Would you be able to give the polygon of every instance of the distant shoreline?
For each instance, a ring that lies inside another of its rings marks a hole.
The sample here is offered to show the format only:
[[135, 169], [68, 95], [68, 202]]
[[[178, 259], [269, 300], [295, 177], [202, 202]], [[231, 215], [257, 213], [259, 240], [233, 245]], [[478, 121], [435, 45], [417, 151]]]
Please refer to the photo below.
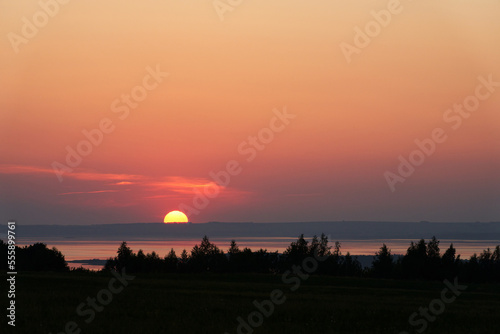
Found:
[[215, 222], [196, 224], [133, 223], [129, 224], [68, 225], [28, 225], [18, 224], [17, 234], [18, 238], [61, 239], [92, 240], [145, 240], [156, 238], [162, 240], [185, 238], [198, 239], [206, 235], [212, 238], [241, 238], [280, 237], [295, 238], [301, 234], [310, 237], [324, 233], [332, 240], [348, 239], [353, 240], [376, 240], [397, 239], [408, 240], [429, 239], [435, 236], [441, 240], [469, 240], [474, 241], [483, 240], [500, 241], [500, 222], [482, 223], [458, 223], [452, 222], [446, 223], [412, 222], [365, 222], [354, 221], [348, 222], [261, 223], [225, 223]]

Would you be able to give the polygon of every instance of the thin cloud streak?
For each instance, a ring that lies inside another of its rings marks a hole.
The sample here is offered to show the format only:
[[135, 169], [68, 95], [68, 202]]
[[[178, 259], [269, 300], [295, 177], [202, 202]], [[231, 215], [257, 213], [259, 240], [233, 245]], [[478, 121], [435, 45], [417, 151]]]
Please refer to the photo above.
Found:
[[[89, 191], [85, 192], [85, 191], [77, 192], [73, 192], [61, 193], [57, 195], [66, 195], [83, 194], [93, 194], [104, 193], [119, 192], [119, 190], [98, 190], [96, 191]], [[127, 191], [126, 189], [125, 191]]]
[[[139, 180], [145, 177], [141, 175], [125, 174], [101, 173], [89, 171], [80, 171], [76, 170], [66, 176], [66, 177], [81, 180], [93, 181], [116, 180], [120, 180], [120, 182], [129, 182], [121, 180]], [[52, 174], [54, 173], [53, 169], [34, 166], [24, 165], [12, 165], [0, 165], [0, 174]]]

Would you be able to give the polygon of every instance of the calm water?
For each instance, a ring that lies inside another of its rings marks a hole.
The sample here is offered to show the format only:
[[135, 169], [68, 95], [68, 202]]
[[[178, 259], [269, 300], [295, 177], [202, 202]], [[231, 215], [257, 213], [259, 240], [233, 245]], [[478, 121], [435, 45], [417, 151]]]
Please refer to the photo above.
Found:
[[[48, 247], [55, 247], [63, 253], [68, 261], [76, 260], [105, 259], [116, 256], [120, 241], [63, 240], [44, 240]], [[391, 239], [387, 240], [377, 239], [369, 240], [340, 240], [342, 254], [349, 252], [353, 255], [373, 255], [385, 242], [394, 254], [405, 254], [412, 240], [408, 239]], [[162, 258], [173, 248], [179, 257], [184, 248], [189, 252], [196, 244], [200, 244], [201, 240], [187, 239], [189, 240], [144, 240], [127, 242], [128, 246], [136, 253], [141, 248], [146, 254], [155, 251]], [[500, 243], [498, 240], [441, 240], [440, 245], [442, 254], [452, 242], [462, 258], [469, 258], [472, 254], [481, 252], [488, 247], [493, 248]], [[255, 251], [261, 248], [273, 251], [283, 252], [295, 238], [243, 238], [236, 240], [240, 248], [248, 247]], [[232, 238], [214, 238], [209, 240], [214, 243], [220, 248], [226, 252]], [[41, 240], [25, 239], [17, 239], [19, 246], [28, 245]], [[83, 267], [91, 269], [98, 269], [102, 266], [83, 265]], [[80, 267], [79, 263], [71, 263], [69, 267]]]

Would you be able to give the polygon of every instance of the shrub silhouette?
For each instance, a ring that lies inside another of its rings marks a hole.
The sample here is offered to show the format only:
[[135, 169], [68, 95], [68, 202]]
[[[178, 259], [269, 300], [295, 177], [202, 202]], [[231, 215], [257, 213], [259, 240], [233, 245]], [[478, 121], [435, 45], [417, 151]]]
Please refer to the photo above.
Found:
[[[19, 271], [69, 271], [69, 268], [62, 253], [55, 248], [49, 249], [45, 243], [36, 243], [32, 245], [21, 247], [15, 247], [15, 253], [16, 257], [15, 262], [15, 268]], [[8, 244], [0, 240], [0, 251], [4, 259], [7, 259], [8, 249]], [[5, 270], [7, 269], [7, 261], [0, 261], [2, 264], [0, 269]]]

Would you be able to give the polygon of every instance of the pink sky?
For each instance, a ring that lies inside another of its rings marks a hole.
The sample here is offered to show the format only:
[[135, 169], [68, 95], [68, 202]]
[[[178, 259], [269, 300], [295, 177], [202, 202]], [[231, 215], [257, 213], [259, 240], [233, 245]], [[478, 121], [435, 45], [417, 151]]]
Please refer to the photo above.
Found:
[[[51, 15], [46, 14], [38, 1], [0, 2], [0, 98], [0, 150], [1, 220], [14, 219], [26, 224], [56, 223], [75, 224], [161, 221], [168, 211], [186, 208], [192, 221], [311, 221], [315, 220], [498, 221], [500, 216], [500, 38], [499, 1], [400, 1], [309, 2], [296, 0], [246, 1], [219, 16], [211, 1], [89, 1], [60, 4], [55, 0], [46, 0]], [[429, 140], [437, 127], [446, 137], [407, 178], [398, 174], [399, 155], [408, 160], [418, 147], [414, 140]], [[229, 169], [229, 183], [217, 185], [210, 173]], [[473, 112], [453, 112], [453, 105], [477, 102]], [[67, 163], [67, 148], [91, 152]], [[405, 179], [390, 186], [386, 172]], [[59, 178], [54, 171], [54, 162], [67, 167]], [[346, 44], [358, 51], [347, 56], [343, 50]], [[376, 27], [363, 38], [355, 32]], [[91, 131], [95, 143], [91, 143], [82, 131]], [[35, 32], [24, 25], [39, 23]]]

